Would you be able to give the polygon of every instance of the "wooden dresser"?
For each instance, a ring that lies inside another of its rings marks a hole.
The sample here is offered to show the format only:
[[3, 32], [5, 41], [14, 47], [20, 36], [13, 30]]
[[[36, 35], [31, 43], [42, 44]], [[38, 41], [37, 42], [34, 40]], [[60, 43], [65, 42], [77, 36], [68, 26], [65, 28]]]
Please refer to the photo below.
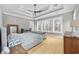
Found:
[[72, 34], [70, 33], [66, 33], [64, 36], [64, 53], [67, 54], [79, 54], [79, 37], [72, 36]]

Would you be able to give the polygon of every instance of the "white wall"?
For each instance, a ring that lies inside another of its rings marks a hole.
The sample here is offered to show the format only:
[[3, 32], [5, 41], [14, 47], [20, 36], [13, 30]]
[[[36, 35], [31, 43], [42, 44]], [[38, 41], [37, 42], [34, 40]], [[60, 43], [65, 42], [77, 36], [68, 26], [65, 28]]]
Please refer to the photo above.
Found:
[[1, 4], [0, 6], [0, 27], [2, 27], [2, 15], [1, 8]]
[[20, 28], [28, 29], [28, 20], [16, 17], [7, 15], [3, 15], [3, 26], [7, 26], [7, 24], [12, 24], [19, 25], [19, 29]]
[[63, 22], [64, 26], [63, 29], [64, 27], [64, 32], [68, 31], [72, 31], [72, 29], [71, 24], [70, 26], [72, 19], [73, 21], [73, 12], [70, 12], [63, 15]]
[[76, 8], [76, 20], [79, 20], [79, 5], [77, 5]]

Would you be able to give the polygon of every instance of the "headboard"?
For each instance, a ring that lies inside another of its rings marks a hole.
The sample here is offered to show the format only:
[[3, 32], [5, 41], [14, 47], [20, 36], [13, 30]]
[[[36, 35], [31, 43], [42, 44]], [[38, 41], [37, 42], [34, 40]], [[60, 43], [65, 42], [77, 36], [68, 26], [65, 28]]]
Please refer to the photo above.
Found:
[[19, 33], [19, 30], [18, 25], [10, 24], [8, 24], [7, 27], [7, 35], [9, 35], [11, 33]]

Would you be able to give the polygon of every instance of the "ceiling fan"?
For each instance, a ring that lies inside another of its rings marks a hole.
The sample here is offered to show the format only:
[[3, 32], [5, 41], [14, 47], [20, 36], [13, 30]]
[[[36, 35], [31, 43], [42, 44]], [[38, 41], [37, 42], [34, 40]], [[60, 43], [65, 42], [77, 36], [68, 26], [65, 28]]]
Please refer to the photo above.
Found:
[[38, 10], [37, 11], [37, 7], [36, 9], [37, 4], [34, 4], [34, 12], [33, 10], [29, 10], [28, 8], [28, 11], [36, 13], [38, 13], [48, 10], [49, 6], [46, 6], [45, 8]]

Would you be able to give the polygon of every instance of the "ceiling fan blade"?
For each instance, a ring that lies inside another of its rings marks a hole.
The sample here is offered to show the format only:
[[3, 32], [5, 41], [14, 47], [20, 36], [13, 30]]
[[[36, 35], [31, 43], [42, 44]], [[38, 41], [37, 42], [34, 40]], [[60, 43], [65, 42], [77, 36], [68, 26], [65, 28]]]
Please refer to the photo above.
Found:
[[35, 12], [34, 11], [27, 9], [27, 11], [31, 12]]
[[[49, 9], [49, 6], [44, 7], [43, 9], [37, 10], [36, 9], [36, 13], [39, 13], [45, 11]], [[35, 12], [34, 11], [27, 9], [27, 11], [31, 12]]]

